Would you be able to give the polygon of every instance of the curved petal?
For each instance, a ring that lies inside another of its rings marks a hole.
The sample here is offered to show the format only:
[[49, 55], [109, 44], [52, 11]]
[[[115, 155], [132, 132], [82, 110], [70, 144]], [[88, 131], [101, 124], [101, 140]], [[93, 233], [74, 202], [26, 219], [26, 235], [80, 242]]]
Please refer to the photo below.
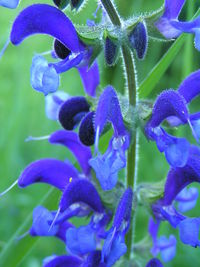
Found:
[[49, 142], [53, 144], [58, 144], [66, 146], [67, 148], [71, 150], [71, 151], [75, 156], [77, 160], [82, 168], [85, 174], [88, 174], [90, 171], [90, 167], [88, 163], [89, 159], [92, 157], [91, 150], [90, 148], [82, 144], [79, 139], [77, 133], [69, 131], [64, 130], [60, 130], [50, 135]]
[[152, 116], [147, 126], [154, 128], [160, 125], [166, 118], [170, 116], [174, 116], [178, 117], [181, 121], [186, 122], [188, 121], [189, 116], [185, 100], [179, 93], [173, 90], [164, 90], [157, 98], [152, 112]]
[[168, 174], [165, 186], [164, 196], [163, 201], [164, 205], [170, 205], [180, 191], [188, 185], [193, 182], [200, 182], [200, 154], [199, 149], [193, 146], [192, 146], [190, 150], [190, 154], [187, 163], [184, 167], [180, 168], [171, 169]]
[[122, 136], [126, 135], [126, 132], [125, 127], [123, 122], [123, 118], [121, 112], [120, 105], [115, 91], [112, 86], [107, 86], [104, 90], [100, 97], [96, 111], [95, 121], [95, 125], [96, 131], [98, 127], [100, 133], [103, 131], [104, 127], [108, 121], [112, 123], [114, 129], [115, 135], [116, 136]]
[[121, 228], [122, 224], [125, 224], [125, 231], [129, 230], [128, 229], [131, 218], [132, 206], [133, 196], [133, 192], [131, 188], [128, 188], [124, 193], [117, 207], [117, 208], [114, 219], [113, 226], [114, 228], [115, 226], [118, 231]]
[[194, 72], [187, 77], [181, 84], [178, 89], [179, 94], [181, 94], [185, 99], [187, 103], [188, 103], [193, 99], [200, 94], [200, 70], [199, 70], [195, 72]]
[[169, 238], [168, 238], [164, 236], [159, 237], [157, 241], [157, 246], [159, 247], [161, 255], [162, 260], [165, 262], [171, 261], [175, 256], [176, 254], [176, 244], [177, 242], [175, 236], [171, 235], [170, 236]]
[[50, 35], [56, 39], [58, 39], [62, 43], [69, 49], [74, 52], [78, 52], [80, 50], [80, 46], [78, 37], [75, 28], [72, 23], [69, 19], [63, 12], [56, 8], [52, 6], [45, 4], [35, 4], [28, 7], [21, 12], [16, 19], [13, 24], [10, 39], [13, 44], [16, 45], [20, 44], [23, 40], [31, 35], [36, 34], [46, 34]]
[[59, 113], [59, 121], [63, 127], [63, 128], [67, 130], [71, 130], [75, 127], [77, 126], [77, 125], [84, 116], [86, 114], [89, 112], [90, 106], [85, 97], [79, 96], [75, 97], [72, 97], [64, 102], [60, 108]]
[[84, 145], [88, 146], [92, 146], [94, 144], [95, 140], [95, 132], [94, 125], [93, 120], [94, 122], [95, 112], [93, 111], [88, 113], [87, 113], [85, 117], [82, 120], [80, 124], [79, 131], [79, 136], [80, 140]]
[[99, 195], [92, 183], [85, 179], [79, 179], [81, 180], [76, 180], [71, 182], [63, 193], [60, 203], [60, 211], [62, 212], [68, 208], [71, 205], [78, 202], [82, 202], [90, 206], [94, 211], [98, 212], [102, 212], [103, 210], [103, 206]]
[[91, 96], [94, 97], [96, 94], [96, 90], [100, 82], [100, 78], [99, 69], [97, 61], [95, 61], [93, 65], [88, 69], [88, 66], [78, 67], [78, 70], [80, 74], [84, 87], [86, 93]]
[[63, 256], [51, 256], [45, 259], [43, 263], [43, 267], [67, 267], [77, 267], [81, 266], [82, 260], [80, 258], [73, 256], [61, 255]]
[[79, 176], [77, 171], [71, 164], [63, 162], [59, 160], [55, 159], [42, 159], [32, 163], [27, 166], [20, 176], [18, 180], [18, 185], [21, 187], [26, 187], [34, 183], [46, 183], [51, 185], [61, 190], [64, 190], [69, 182], [70, 177], [71, 178], [75, 179]]

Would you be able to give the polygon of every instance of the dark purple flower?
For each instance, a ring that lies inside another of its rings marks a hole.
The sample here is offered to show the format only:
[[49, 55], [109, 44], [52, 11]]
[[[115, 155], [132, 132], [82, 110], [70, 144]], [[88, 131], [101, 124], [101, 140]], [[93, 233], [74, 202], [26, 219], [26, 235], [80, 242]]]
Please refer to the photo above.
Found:
[[146, 267], [163, 267], [163, 264], [160, 262], [161, 261], [155, 258], [152, 259], [147, 263]]

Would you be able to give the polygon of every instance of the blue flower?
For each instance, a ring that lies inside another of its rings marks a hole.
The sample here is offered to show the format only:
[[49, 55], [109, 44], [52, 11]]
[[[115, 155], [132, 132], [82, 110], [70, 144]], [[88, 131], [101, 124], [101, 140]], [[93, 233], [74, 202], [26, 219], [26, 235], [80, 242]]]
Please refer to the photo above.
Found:
[[158, 232], [160, 223], [160, 221], [158, 221], [154, 222], [152, 218], [150, 218], [149, 225], [149, 232], [152, 238], [153, 244], [153, 248], [152, 246], [151, 252], [153, 256], [157, 256], [158, 253], [162, 254], [161, 255], [162, 260], [165, 262], [171, 261], [175, 256], [176, 252], [176, 238], [172, 235], [168, 238], [164, 236], [157, 237]]
[[[172, 227], [179, 229], [180, 238], [183, 243], [190, 245], [195, 247], [200, 245], [200, 242], [198, 238], [199, 234], [200, 226], [200, 218], [190, 218], [180, 213], [174, 208], [173, 203], [179, 193], [188, 185], [194, 182], [200, 182], [200, 151], [196, 146], [191, 146], [189, 155], [187, 163], [184, 167], [171, 168], [168, 174], [165, 186], [164, 194], [163, 198], [158, 201], [152, 205], [152, 209], [154, 214], [158, 221], [162, 220], [166, 220], [170, 223]], [[188, 207], [191, 208], [191, 199], [186, 197], [184, 200], [186, 201], [184, 205], [182, 202], [183, 209], [187, 210]], [[192, 200], [196, 202], [196, 193]]]
[[200, 49], [200, 29], [199, 31], [200, 25], [200, 17], [197, 18], [189, 22], [182, 22], [178, 20], [179, 15], [182, 9], [185, 2], [185, 0], [165, 0], [165, 6], [163, 15], [158, 19], [155, 24], [158, 29], [166, 38], [170, 39], [178, 37], [182, 32], [193, 34], [195, 35], [195, 41], [194, 39], [195, 46], [199, 51]]
[[[87, 93], [92, 96], [95, 96], [96, 90], [99, 83], [99, 73], [98, 66], [96, 62], [89, 68], [88, 66], [92, 52], [92, 47], [87, 47], [81, 43], [76, 32], [76, 30], [72, 23], [69, 19], [63, 12], [56, 8], [52, 6], [44, 4], [35, 4], [28, 7], [21, 12], [16, 19], [13, 24], [10, 39], [13, 44], [16, 45], [20, 44], [24, 39], [34, 34], [46, 34], [51, 36], [55, 39], [59, 41], [66, 49], [70, 51], [69, 55], [64, 59], [56, 63], [50, 63], [48, 71], [51, 70], [54, 78], [51, 79], [55, 82], [56, 71], [58, 74], [66, 71], [75, 66], [78, 70], [82, 79], [86, 92]], [[42, 64], [41, 67], [36, 69], [41, 71], [40, 75], [43, 75]], [[32, 80], [36, 83], [35, 79]], [[56, 87], [54, 84], [54, 89]], [[55, 53], [56, 56], [56, 50]]]
[[177, 91], [173, 90], [166, 90], [161, 93], [157, 98], [153, 108], [152, 115], [145, 128], [146, 134], [149, 139], [155, 141], [160, 152], [164, 152], [167, 160], [169, 164], [173, 167], [182, 167], [186, 164], [189, 154], [190, 143], [184, 138], [177, 138], [167, 134], [161, 126], [162, 122], [168, 121], [171, 127], [176, 126], [183, 124], [188, 124], [192, 131], [192, 133], [198, 144], [199, 142], [199, 123], [200, 115], [199, 113], [193, 114], [189, 114], [188, 105], [194, 98], [198, 96], [200, 92], [199, 86], [200, 74], [199, 70], [189, 75], [183, 82], [182, 82]]
[[0, 0], [0, 6], [6, 7], [11, 9], [15, 9], [18, 5], [20, 1], [21, 0]]
[[40, 92], [44, 93], [45, 96], [50, 93], [52, 93], [56, 92], [59, 86], [59, 76], [53, 66], [49, 66], [47, 60], [41, 56], [39, 55], [37, 55], [33, 57], [31, 69], [31, 84], [34, 89]]
[[190, 187], [190, 188], [185, 187], [176, 197], [176, 199], [175, 199], [178, 204], [178, 210], [183, 213], [184, 212], [188, 211], [195, 207], [197, 201], [198, 195], [198, 189], [194, 187]]
[[120, 257], [126, 253], [127, 249], [125, 242], [125, 236], [129, 229], [131, 219], [132, 205], [133, 197], [133, 193], [131, 188], [128, 188], [124, 193], [118, 205], [113, 222], [113, 224], [111, 228], [108, 232], [108, 234], [104, 243], [102, 250], [102, 262], [106, 263], [106, 266], [109, 267], [115, 264], [115, 263]]
[[124, 125], [119, 103], [116, 92], [114, 90], [111, 86], [107, 86], [100, 97], [96, 111], [94, 125], [95, 123], [95, 131], [96, 135], [95, 140], [95, 145], [97, 152], [98, 150], [98, 145], [99, 137], [108, 121], [112, 124], [114, 130], [114, 134], [110, 142], [106, 153], [102, 156], [98, 151], [98, 154], [88, 162], [92, 167], [96, 173], [97, 178], [99, 181], [103, 190], [110, 190], [116, 185], [118, 177], [118, 172], [126, 166], [126, 158], [125, 153], [129, 146], [129, 135]]

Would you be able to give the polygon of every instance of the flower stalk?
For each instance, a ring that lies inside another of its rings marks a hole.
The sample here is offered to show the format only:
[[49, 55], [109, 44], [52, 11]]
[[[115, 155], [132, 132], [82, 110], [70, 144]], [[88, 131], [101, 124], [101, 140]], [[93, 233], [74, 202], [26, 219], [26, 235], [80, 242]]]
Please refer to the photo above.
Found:
[[[135, 74], [134, 63], [133, 58], [131, 52], [127, 46], [126, 45], [122, 45], [122, 54], [124, 63], [125, 71], [126, 84], [127, 84], [129, 99], [129, 105], [135, 107], [136, 105], [137, 100], [136, 93], [136, 79]], [[126, 188], [131, 187], [134, 191], [136, 184], [136, 166], [137, 162], [136, 157], [137, 141], [136, 134], [132, 137], [133, 139], [129, 148], [127, 155], [127, 169]], [[112, 2], [113, 1], [107, 0], [101, 0], [101, 2], [105, 9], [110, 19], [115, 26], [121, 26], [121, 23], [120, 18], [117, 11]], [[126, 236], [126, 240], [127, 250], [126, 257], [130, 259], [133, 243], [134, 237], [135, 219], [132, 215], [132, 217], [131, 226], [129, 232]]]

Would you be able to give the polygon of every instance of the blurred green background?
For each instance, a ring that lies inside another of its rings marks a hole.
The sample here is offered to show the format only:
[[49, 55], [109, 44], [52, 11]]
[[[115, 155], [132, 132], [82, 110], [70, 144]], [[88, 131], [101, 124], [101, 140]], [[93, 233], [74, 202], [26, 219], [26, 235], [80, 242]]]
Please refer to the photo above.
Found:
[[[74, 160], [71, 154], [62, 147], [52, 146], [46, 141], [34, 142], [23, 142], [29, 135], [38, 136], [47, 135], [53, 131], [60, 128], [59, 123], [46, 119], [44, 108], [44, 96], [30, 88], [30, 68], [33, 54], [50, 50], [52, 45], [52, 38], [45, 36], [35, 36], [28, 39], [16, 48], [10, 44], [0, 62], [0, 123], [1, 127], [0, 136], [0, 191], [2, 191], [18, 178], [21, 171], [32, 161], [45, 157], [51, 157], [63, 159], [68, 158]], [[6, 195], [0, 199], [0, 251], [5, 246], [15, 232], [22, 224], [49, 189], [48, 185], [39, 184], [23, 190], [16, 187]], [[193, 36], [188, 36], [186, 42], [163, 77], [158, 83], [150, 98], [154, 99], [157, 93], [168, 88], [177, 88], [181, 81], [191, 72], [199, 68], [200, 62], [200, 54], [193, 48]], [[158, 152], [155, 144], [147, 142], [141, 132], [139, 155], [139, 167], [138, 178], [139, 182], [148, 181], [159, 181], [167, 175], [168, 166], [163, 155]], [[53, 238], [41, 238], [19, 266], [26, 267], [39, 267], [44, 257], [53, 254], [61, 254], [65, 252], [65, 247], [58, 241]], [[121, 17], [127, 18], [140, 12], [148, 12], [159, 7], [163, 4], [163, 0], [115, 0]], [[137, 63], [138, 78], [140, 83], [169, 47], [171, 43], [157, 42], [150, 40], [147, 56], [145, 60]], [[176, 258], [171, 262], [164, 265], [168, 267], [177, 266], [186, 267], [191, 266], [196, 267], [200, 266], [200, 250], [183, 245], [178, 241]], [[17, 10], [10, 10], [0, 7], [0, 47], [2, 47], [8, 38], [12, 23], [19, 11], [35, 1], [23, 0]], [[109, 68], [105, 67], [103, 55], [100, 55], [99, 60], [101, 67], [101, 88], [107, 84], [113, 84], [117, 90], [122, 90], [124, 86], [122, 74], [121, 60], [116, 67]], [[72, 95], [83, 94], [83, 87], [79, 76], [76, 70], [72, 70], [62, 75], [61, 89]], [[85, 24], [87, 19], [92, 19], [92, 14], [96, 9], [96, 1], [90, 0], [82, 11], [78, 15], [67, 9], [67, 13], [75, 23]], [[148, 220], [148, 215], [142, 208], [138, 213], [136, 227], [136, 241], [142, 238], [147, 234]], [[188, 0], [181, 15], [182, 18], [191, 18], [200, 5], [200, 1]], [[167, 223], [163, 223], [160, 233], [177, 235], [177, 231], [171, 228]], [[189, 216], [200, 216], [199, 200], [196, 208], [189, 212]], [[186, 127], [181, 130], [181, 134], [191, 137], [190, 131]], [[191, 111], [199, 110], [200, 103], [197, 99]], [[0, 266], [7, 267], [14, 267], [14, 265], [1, 265], [0, 257]], [[55, 205], [56, 209], [59, 200], [58, 196]], [[52, 3], [49, 1], [40, 0], [40, 2]], [[10, 255], [15, 256], [13, 249]]]

